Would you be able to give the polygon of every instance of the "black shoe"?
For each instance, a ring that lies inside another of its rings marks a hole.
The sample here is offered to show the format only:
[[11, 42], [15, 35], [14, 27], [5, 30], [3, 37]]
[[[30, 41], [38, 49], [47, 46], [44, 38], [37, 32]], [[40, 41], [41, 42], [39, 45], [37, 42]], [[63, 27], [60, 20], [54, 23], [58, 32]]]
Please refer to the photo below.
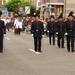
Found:
[[74, 52], [74, 50], [71, 51]]
[[61, 47], [64, 48], [66, 47]]
[[0, 51], [2, 54], [3, 52], [4, 51]]
[[37, 50], [34, 51], [37, 52]]
[[36, 53], [37, 51], [37, 49], [33, 49], [35, 50]]
[[70, 52], [70, 50], [67, 51]]
[[4, 51], [0, 52], [3, 53], [3, 52]]
[[37, 52], [41, 52], [43, 51], [39, 51]]
[[51, 46], [51, 43], [50, 44]]
[[54, 43], [53, 45], [55, 45]]
[[60, 48], [60, 46], [57, 47]]

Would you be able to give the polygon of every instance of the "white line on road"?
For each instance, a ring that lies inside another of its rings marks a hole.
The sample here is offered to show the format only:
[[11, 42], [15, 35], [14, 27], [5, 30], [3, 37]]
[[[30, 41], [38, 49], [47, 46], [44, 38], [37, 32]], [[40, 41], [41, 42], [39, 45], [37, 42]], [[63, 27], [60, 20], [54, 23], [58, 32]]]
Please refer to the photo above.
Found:
[[37, 54], [41, 54], [38, 52], [34, 52], [36, 51], [32, 49], [28, 49], [31, 51]]
[[6, 37], [7, 40], [9, 40], [11, 39]]

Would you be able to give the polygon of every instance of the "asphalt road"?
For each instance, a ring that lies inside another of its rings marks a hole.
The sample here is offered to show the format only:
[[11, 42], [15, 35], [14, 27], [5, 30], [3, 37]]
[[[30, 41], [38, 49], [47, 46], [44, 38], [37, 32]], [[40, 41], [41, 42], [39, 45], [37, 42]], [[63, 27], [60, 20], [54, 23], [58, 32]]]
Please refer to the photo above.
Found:
[[[75, 51], [74, 53], [70, 52], [67, 52], [66, 48], [65, 48], [63, 49], [57, 47], [57, 45], [54, 46], [53, 45], [49, 45], [48, 42], [48, 38], [43, 38], [42, 41], [42, 53], [39, 54], [32, 51], [30, 50], [33, 49], [33, 36], [32, 38], [29, 34], [23, 33], [22, 32], [20, 36], [16, 35], [13, 35], [15, 34], [11, 32], [7, 32], [7, 34], [4, 39], [4, 53], [0, 53], [0, 75], [75, 75]], [[65, 47], [66, 47], [66, 43], [65, 42]], [[57, 44], [57, 42], [55, 43]]]

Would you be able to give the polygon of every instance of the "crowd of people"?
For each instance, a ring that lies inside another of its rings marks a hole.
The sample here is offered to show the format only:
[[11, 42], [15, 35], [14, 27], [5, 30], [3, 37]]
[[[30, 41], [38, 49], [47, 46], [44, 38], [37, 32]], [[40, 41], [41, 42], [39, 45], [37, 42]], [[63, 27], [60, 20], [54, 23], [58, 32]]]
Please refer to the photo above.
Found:
[[4, 21], [6, 27], [6, 31], [12, 32], [11, 31], [12, 29], [14, 33], [20, 35], [21, 30], [22, 31], [29, 32], [31, 28], [31, 24], [33, 20], [33, 19], [29, 17], [28, 18], [22, 17], [24, 18], [20, 17], [13, 18], [2, 16], [1, 19], [2, 20]]
[[[39, 14], [37, 14], [33, 17], [26, 17], [28, 18], [22, 17], [11, 18], [9, 17], [1, 16], [1, 15], [0, 13], [1, 18], [0, 18], [3, 23], [4, 21], [5, 28], [4, 26], [4, 31], [5, 33], [9, 31], [9, 32], [13, 31], [15, 35], [20, 35], [20, 34], [22, 31], [28, 33], [32, 36], [34, 37], [34, 48], [35, 52], [42, 52], [41, 49], [41, 41], [43, 36], [48, 36], [49, 38], [49, 44], [52, 45], [52, 44], [55, 45], [55, 38], [57, 35], [57, 42], [58, 48], [65, 48], [64, 45], [64, 36], [66, 37], [67, 43], [67, 49], [69, 53], [70, 51], [74, 52], [74, 45], [75, 29], [75, 25], [74, 14], [73, 16], [74, 12], [70, 12], [66, 20], [64, 21], [62, 12], [58, 17], [58, 20], [56, 21], [54, 16], [52, 15], [48, 17], [50, 18], [43, 19], [45, 18], [41, 18], [41, 20]], [[2, 53], [3, 48], [2, 49], [0, 47]], [[3, 43], [2, 42], [2, 47], [3, 47]], [[70, 43], [71, 41], [71, 45], [70, 47]]]

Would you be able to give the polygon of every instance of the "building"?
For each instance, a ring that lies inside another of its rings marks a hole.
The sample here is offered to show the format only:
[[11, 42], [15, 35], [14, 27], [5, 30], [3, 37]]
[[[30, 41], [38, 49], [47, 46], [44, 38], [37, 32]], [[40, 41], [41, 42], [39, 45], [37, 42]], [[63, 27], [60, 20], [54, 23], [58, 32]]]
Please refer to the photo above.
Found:
[[75, 0], [65, 0], [66, 7], [65, 5], [66, 9], [66, 17], [70, 11], [73, 11], [75, 14]]
[[2, 10], [2, 0], [0, 0], [0, 10]]
[[39, 8], [41, 8], [40, 15], [41, 17], [48, 18], [50, 14], [51, 16], [51, 14], [57, 16], [59, 15], [59, 14], [64, 12], [64, 3], [65, 5], [64, 0], [40, 0], [39, 4]]
[[5, 1], [6, 0], [0, 0], [0, 10], [2, 10], [2, 7]]
[[35, 6], [36, 6], [36, 0], [30, 0], [31, 3]]
[[40, 10], [40, 14], [41, 18], [45, 17], [43, 18], [47, 18], [51, 15], [53, 15], [57, 16], [61, 13], [63, 13], [63, 16], [66, 17], [68, 16], [66, 15], [68, 15], [70, 11], [75, 11], [75, 1], [73, 0], [40, 0], [40, 2], [38, 4], [38, 8], [42, 9]]

